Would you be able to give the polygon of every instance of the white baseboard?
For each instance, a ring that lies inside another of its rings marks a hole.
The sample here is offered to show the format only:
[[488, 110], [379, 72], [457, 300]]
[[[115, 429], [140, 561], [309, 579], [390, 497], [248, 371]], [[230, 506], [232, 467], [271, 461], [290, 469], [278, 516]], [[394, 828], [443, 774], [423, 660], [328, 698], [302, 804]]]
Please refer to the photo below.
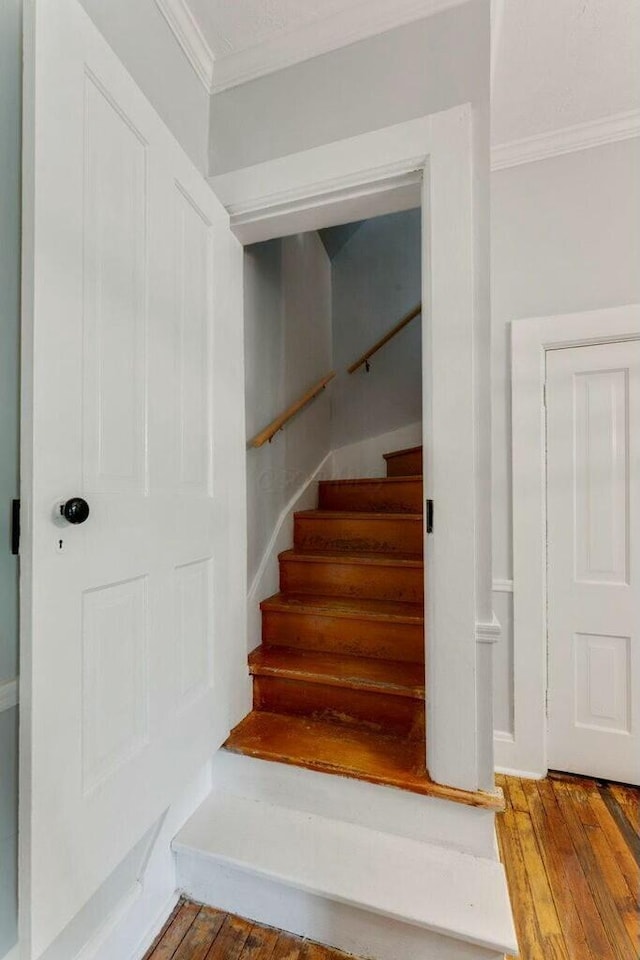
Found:
[[539, 780], [544, 779], [546, 775], [539, 772], [518, 770], [506, 767], [499, 767], [497, 766], [494, 771], [498, 774], [504, 775], [521, 779], [526, 779]]

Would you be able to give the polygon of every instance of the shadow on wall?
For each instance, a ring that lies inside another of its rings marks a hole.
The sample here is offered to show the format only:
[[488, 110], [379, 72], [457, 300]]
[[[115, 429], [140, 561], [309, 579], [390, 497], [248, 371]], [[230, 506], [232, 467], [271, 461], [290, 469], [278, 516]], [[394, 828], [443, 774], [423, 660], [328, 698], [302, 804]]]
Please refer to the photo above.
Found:
[[421, 300], [421, 211], [416, 209], [374, 218], [364, 222], [342, 235], [343, 242], [338, 244], [335, 227], [328, 246], [331, 251], [333, 361], [337, 376], [332, 392], [331, 443], [333, 449], [393, 431], [421, 420], [422, 409], [421, 370], [421, 321], [417, 317], [372, 358], [369, 373], [362, 367], [350, 376], [345, 369]]

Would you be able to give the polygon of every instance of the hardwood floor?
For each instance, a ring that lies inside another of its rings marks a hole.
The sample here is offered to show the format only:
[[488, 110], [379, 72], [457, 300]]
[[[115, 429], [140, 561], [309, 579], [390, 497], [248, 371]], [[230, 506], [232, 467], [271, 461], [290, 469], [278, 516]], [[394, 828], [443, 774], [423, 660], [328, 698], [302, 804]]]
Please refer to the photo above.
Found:
[[640, 789], [554, 773], [542, 782], [508, 777], [497, 778], [505, 793], [506, 811], [497, 817], [500, 852], [507, 874], [522, 960], [637, 960], [640, 956]]
[[144, 960], [343, 960], [347, 960], [346, 954], [276, 930], [185, 900], [180, 900], [156, 941], [147, 954]]

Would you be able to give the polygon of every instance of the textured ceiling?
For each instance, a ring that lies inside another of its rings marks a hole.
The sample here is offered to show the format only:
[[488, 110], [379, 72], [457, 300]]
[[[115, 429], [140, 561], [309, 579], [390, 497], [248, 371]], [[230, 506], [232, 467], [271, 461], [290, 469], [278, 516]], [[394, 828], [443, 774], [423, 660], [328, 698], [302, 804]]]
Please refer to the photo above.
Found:
[[503, 0], [493, 75], [492, 110], [492, 139], [495, 144], [507, 142], [633, 110], [640, 108], [640, 3], [636, 0]]
[[[493, 37], [492, 140], [495, 146], [640, 108], [640, 0], [492, 0]], [[330, 20], [338, 11], [359, 10], [367, 16], [367, 0], [186, 0], [219, 65], [248, 49], [258, 55], [261, 45], [285, 36], [295, 45], [297, 30], [318, 20]], [[391, 10], [395, 0], [388, 0]]]
[[294, 30], [303, 24], [328, 17], [339, 10], [362, 7], [366, 10], [366, 4], [361, 0], [189, 0], [189, 6], [206, 38], [216, 59], [253, 47], [277, 35]]

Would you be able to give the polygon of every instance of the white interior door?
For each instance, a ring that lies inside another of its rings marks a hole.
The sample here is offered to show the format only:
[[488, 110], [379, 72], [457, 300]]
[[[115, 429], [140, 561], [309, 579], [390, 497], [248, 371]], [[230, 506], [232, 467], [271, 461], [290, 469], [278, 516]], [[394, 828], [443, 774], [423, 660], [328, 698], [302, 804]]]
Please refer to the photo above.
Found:
[[640, 784], [640, 341], [631, 341], [548, 351], [547, 360], [548, 681], [548, 755], [550, 768]]
[[[221, 743], [229, 728], [230, 666], [225, 644], [233, 641], [242, 653], [244, 450], [241, 304], [229, 292], [241, 285], [242, 253], [220, 204], [75, 0], [38, 0], [30, 6], [26, 27], [23, 485], [22, 832], [22, 930], [24, 957], [37, 958]], [[91, 510], [85, 523], [70, 524], [59, 510], [72, 497], [83, 497]]]

